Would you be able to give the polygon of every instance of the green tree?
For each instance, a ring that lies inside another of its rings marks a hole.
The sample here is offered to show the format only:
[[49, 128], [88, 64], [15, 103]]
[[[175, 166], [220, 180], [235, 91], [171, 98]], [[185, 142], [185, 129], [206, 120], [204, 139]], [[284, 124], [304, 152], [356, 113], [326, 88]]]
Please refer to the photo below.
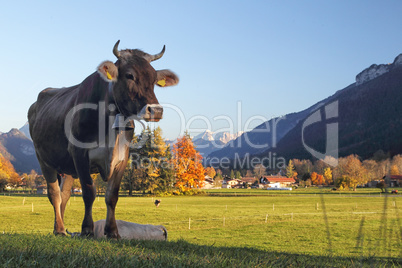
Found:
[[165, 191], [172, 187], [173, 179], [173, 170], [171, 164], [171, 154], [169, 146], [165, 142], [162, 136], [162, 131], [160, 127], [156, 128], [152, 132], [149, 127], [143, 130], [140, 136], [135, 138], [133, 142], [135, 148], [134, 152], [130, 155], [130, 160], [123, 176], [123, 189], [129, 190], [129, 196], [135, 190], [152, 193]]
[[235, 175], [233, 170], [231, 170], [230, 173], [230, 178], [233, 179], [235, 178]]

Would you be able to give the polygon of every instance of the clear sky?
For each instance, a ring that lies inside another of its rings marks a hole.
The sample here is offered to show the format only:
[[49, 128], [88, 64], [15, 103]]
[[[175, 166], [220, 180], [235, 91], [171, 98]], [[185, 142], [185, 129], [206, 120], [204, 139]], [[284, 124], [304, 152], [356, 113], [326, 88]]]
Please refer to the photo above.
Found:
[[164, 119], [158, 125], [162, 128], [165, 138], [174, 139], [186, 129], [196, 135], [195, 128], [236, 131], [249, 129], [272, 117], [302, 110], [327, 97], [354, 82], [356, 74], [373, 64], [391, 63], [402, 50], [402, 1], [359, 1], [355, 0], [335, 1], [190, 1], [79, 1], [18, 1], [1, 1], [0, 16], [0, 53], [1, 57], [0, 72], [1, 83], [0, 98], [0, 131], [5, 132], [25, 125], [28, 108], [36, 99], [38, 93], [44, 88], [69, 86], [79, 83], [94, 71], [102, 60], [116, 60], [111, 51], [116, 41], [120, 39], [120, 48], [139, 48], [149, 53], [157, 53], [166, 44], [166, 52], [163, 58], [153, 63], [155, 69], [170, 69], [180, 76], [179, 86], [163, 89], [155, 88], [160, 103], [165, 105]]

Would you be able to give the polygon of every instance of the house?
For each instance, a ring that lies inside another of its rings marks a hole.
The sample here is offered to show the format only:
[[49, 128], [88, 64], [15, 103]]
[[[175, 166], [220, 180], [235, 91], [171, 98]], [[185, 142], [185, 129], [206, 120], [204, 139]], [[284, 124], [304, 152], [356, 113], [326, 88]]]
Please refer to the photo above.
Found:
[[222, 188], [226, 188], [228, 189], [236, 187], [241, 181], [237, 179], [232, 179], [224, 181], [223, 185], [222, 183]]
[[213, 178], [209, 177], [211, 176], [206, 175], [204, 178], [204, 183], [201, 189], [212, 189], [214, 186], [214, 182]]
[[40, 185], [42, 186], [38, 186], [37, 189], [37, 194], [47, 194], [47, 186], [45, 185]]
[[239, 183], [251, 185], [255, 183], [257, 180], [257, 178], [253, 177], [244, 177], [240, 180], [241, 182]]
[[289, 178], [282, 176], [262, 176], [259, 180], [260, 183], [267, 184], [269, 188], [270, 187], [283, 188], [289, 187], [296, 182], [295, 181], [293, 178]]
[[383, 179], [388, 187], [401, 187], [402, 185], [402, 175], [386, 175], [388, 176], [384, 176]]

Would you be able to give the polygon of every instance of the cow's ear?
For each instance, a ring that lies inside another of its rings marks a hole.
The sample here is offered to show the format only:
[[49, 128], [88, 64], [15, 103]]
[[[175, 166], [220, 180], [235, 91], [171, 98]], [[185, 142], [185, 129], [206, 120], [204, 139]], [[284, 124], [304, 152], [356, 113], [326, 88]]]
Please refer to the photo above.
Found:
[[161, 86], [159, 87], [173, 86], [177, 84], [178, 84], [179, 80], [178, 76], [176, 74], [169, 70], [158, 70], [157, 73], [157, 80], [156, 85]]
[[109, 82], [116, 81], [118, 76], [118, 69], [113, 62], [109, 61], [104, 61], [98, 66], [97, 70], [100, 75], [105, 81]]

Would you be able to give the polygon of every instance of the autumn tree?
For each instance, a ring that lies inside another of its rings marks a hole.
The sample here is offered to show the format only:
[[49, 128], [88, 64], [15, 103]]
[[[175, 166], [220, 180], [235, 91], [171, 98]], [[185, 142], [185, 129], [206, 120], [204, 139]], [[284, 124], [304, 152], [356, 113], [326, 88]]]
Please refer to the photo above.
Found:
[[30, 170], [32, 171], [28, 174], [23, 174], [26, 176], [24, 176], [26, 183], [26, 187], [32, 189], [36, 188], [36, 182], [35, 184], [37, 175], [38, 174], [34, 171], [36, 170]]
[[398, 168], [399, 174], [400, 175], [402, 171], [402, 155], [395, 155], [392, 160], [392, 165], [394, 165]]
[[367, 182], [380, 179], [384, 176], [378, 172], [378, 166], [376, 161], [372, 160], [365, 160], [364, 162], [363, 160], [362, 166], [365, 168], [366, 172], [366, 178]]
[[314, 171], [311, 175], [311, 180], [312, 184], [317, 185], [322, 185], [324, 182], [324, 176], [315, 172]]
[[355, 155], [351, 155], [346, 158], [346, 164], [344, 172], [344, 175], [349, 178], [349, 183], [350, 183], [349, 187], [353, 188], [354, 192], [356, 189], [357, 185], [361, 185], [367, 182], [365, 174], [365, 170], [361, 162], [357, 156]]
[[288, 166], [286, 168], [286, 176], [289, 178], [293, 178], [297, 177], [297, 172], [295, 170], [292, 160], [289, 160]]
[[392, 165], [390, 169], [390, 175], [400, 175], [398, 166], [396, 165]]
[[303, 160], [293, 159], [292, 163], [293, 163], [295, 170], [297, 173], [298, 178], [305, 181], [305, 180], [310, 179], [311, 172], [313, 171], [313, 166], [310, 160]]
[[333, 183], [332, 171], [331, 168], [328, 167], [324, 169], [324, 173], [323, 177], [324, 175], [325, 184], [329, 185]]
[[[107, 186], [107, 182], [104, 181], [99, 173], [97, 174], [92, 174], [91, 176], [94, 182], [94, 184], [96, 188], [97, 194], [100, 195], [101, 193], [105, 193], [106, 191]], [[74, 188], [77, 188], [76, 184], [75, 186], [73, 185]], [[74, 180], [78, 182], [80, 180]]]
[[209, 167], [205, 168], [205, 175], [207, 175], [212, 178], [214, 178], [216, 176], [216, 172], [214, 168], [212, 167]]
[[197, 188], [201, 187], [204, 181], [204, 169], [202, 165], [202, 157], [198, 151], [196, 150], [191, 138], [187, 132], [183, 137], [177, 139], [177, 142], [173, 146], [173, 160], [175, 173], [176, 177], [176, 181], [175, 186], [182, 192], [189, 190], [192, 188]]
[[0, 179], [5, 180], [7, 180], [7, 184], [8, 184], [15, 187], [18, 186], [21, 182], [21, 180], [19, 176], [15, 171], [14, 167], [13, 166], [8, 159], [6, 159], [1, 153], [0, 156]]
[[0, 192], [3, 192], [5, 189], [8, 183], [8, 180], [7, 180], [5, 172], [2, 170], [0, 170]]
[[314, 186], [317, 180], [317, 175], [319, 175], [315, 172], [312, 172], [311, 175], [310, 179], [311, 179], [312, 184], [314, 184]]
[[263, 164], [259, 164], [255, 166], [253, 170], [254, 174], [257, 178], [261, 178], [262, 176], [266, 175], [266, 169]]

